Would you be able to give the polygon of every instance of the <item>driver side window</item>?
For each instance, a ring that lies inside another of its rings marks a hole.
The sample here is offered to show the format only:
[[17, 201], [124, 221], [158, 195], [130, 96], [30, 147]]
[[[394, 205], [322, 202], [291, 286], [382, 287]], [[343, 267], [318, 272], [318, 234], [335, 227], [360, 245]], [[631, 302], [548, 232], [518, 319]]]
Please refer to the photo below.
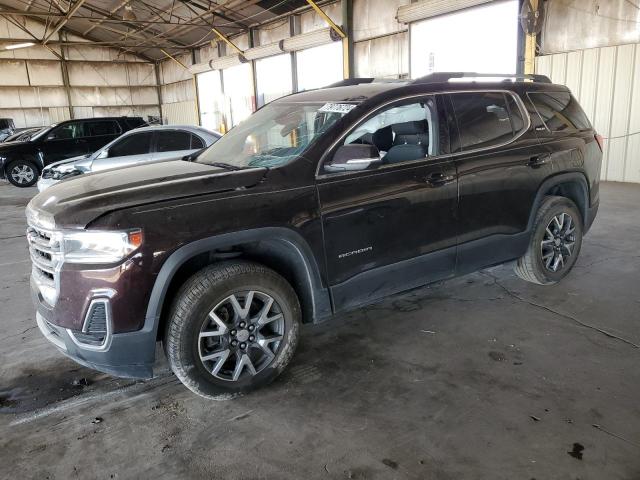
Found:
[[83, 125], [78, 122], [74, 122], [58, 126], [51, 131], [47, 136], [46, 140], [59, 140], [74, 139], [79, 138], [83, 136]]
[[419, 99], [413, 99], [395, 104], [380, 111], [356, 127], [345, 139], [344, 145], [362, 144], [375, 146], [379, 152], [382, 165], [406, 162], [427, 158], [441, 153], [438, 114], [437, 100], [435, 96], [426, 96]]

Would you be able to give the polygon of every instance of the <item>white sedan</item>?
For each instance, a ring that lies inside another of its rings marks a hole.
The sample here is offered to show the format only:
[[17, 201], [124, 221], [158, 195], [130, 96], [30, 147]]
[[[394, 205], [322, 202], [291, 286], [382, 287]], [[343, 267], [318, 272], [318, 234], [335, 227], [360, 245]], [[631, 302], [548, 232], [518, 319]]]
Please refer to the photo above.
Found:
[[221, 137], [220, 133], [193, 126], [172, 125], [170, 126], [153, 126], [134, 129], [124, 134], [92, 154], [68, 159], [53, 163], [45, 167], [37, 184], [38, 190], [41, 192], [61, 180], [82, 174], [101, 171], [144, 163], [180, 158], [205, 148], [216, 142]]

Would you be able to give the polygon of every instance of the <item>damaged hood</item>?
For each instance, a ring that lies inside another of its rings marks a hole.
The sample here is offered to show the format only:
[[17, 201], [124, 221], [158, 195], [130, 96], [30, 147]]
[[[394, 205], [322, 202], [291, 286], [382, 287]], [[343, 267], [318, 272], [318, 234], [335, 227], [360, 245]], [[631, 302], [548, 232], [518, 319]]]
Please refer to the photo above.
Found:
[[164, 201], [234, 190], [240, 188], [249, 188], [259, 183], [267, 172], [267, 168], [255, 168], [233, 171], [198, 163], [179, 160], [156, 163], [151, 163], [99, 173], [91, 173], [72, 178], [58, 183], [33, 198], [27, 208], [27, 216], [36, 217], [57, 228], [82, 228], [101, 215], [115, 210]]

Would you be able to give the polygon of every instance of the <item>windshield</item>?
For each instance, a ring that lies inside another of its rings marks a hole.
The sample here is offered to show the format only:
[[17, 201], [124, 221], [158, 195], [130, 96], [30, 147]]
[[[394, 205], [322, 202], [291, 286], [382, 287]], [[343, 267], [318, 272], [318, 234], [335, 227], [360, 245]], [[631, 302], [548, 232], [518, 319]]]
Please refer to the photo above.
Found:
[[197, 158], [196, 162], [205, 164], [224, 163], [240, 168], [255, 167], [277, 167], [288, 163], [303, 153], [312, 142], [338, 120], [356, 106], [355, 104], [335, 103], [310, 103], [276, 102], [265, 106], [235, 127]]
[[36, 140], [42, 137], [49, 132], [55, 127], [58, 125], [56, 124], [52, 124], [52, 125], [48, 127], [44, 127], [39, 131], [34, 134], [29, 140]]

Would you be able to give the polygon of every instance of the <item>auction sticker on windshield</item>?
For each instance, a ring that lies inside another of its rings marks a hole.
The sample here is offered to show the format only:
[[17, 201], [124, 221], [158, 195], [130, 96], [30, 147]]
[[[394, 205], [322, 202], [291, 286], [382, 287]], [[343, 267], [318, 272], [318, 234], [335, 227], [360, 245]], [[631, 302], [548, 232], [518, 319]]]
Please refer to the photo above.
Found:
[[319, 110], [319, 112], [336, 113], [340, 113], [345, 114], [351, 111], [351, 110], [357, 106], [353, 104], [339, 103], [325, 103]]

